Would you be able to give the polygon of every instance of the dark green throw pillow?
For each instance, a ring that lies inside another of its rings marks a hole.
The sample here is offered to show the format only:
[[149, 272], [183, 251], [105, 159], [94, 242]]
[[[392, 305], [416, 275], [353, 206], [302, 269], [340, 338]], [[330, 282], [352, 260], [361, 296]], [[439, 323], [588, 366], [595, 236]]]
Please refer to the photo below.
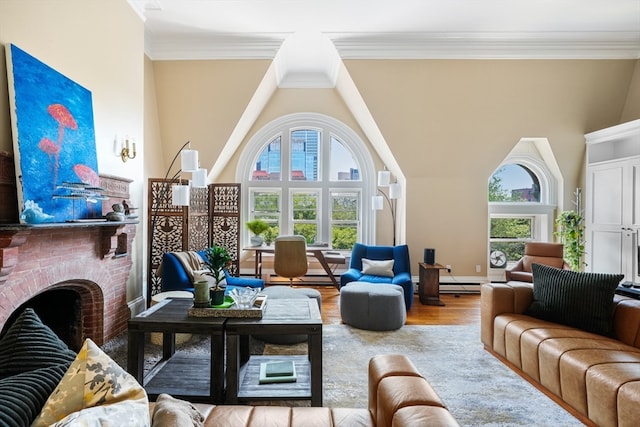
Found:
[[33, 309], [27, 308], [10, 327], [0, 341], [0, 426], [29, 426], [40, 412], [44, 404], [76, 357], [76, 353], [68, 348], [66, 344], [47, 326], [42, 322]]
[[613, 301], [614, 291], [624, 276], [620, 274], [590, 273], [565, 270], [540, 264], [532, 264], [533, 280], [533, 300], [525, 313], [537, 318], [574, 327], [586, 331], [611, 337], [613, 333]]
[[57, 365], [64, 364], [68, 367], [75, 359], [76, 353], [68, 348], [66, 344], [47, 326], [42, 322], [33, 309], [27, 308], [14, 322], [0, 341], [0, 379], [41, 368]]
[[45, 403], [68, 369], [68, 365], [60, 364], [60, 365], [43, 368], [19, 374], [0, 380], [0, 426], [7, 427], [27, 427], [31, 425], [42, 409]]

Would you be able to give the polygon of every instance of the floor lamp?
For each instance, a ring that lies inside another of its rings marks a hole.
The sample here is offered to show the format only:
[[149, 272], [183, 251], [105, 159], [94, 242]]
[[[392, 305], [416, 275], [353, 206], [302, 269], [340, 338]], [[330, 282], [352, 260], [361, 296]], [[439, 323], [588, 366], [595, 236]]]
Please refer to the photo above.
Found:
[[[377, 191], [378, 195], [372, 197], [372, 209], [377, 210], [382, 210], [384, 207], [384, 199], [389, 206], [392, 218], [392, 223], [393, 245], [396, 246], [396, 200], [401, 197], [402, 191], [402, 186], [396, 181], [391, 184], [391, 174], [386, 168], [382, 171], [378, 171], [378, 187]], [[383, 191], [382, 188], [388, 188], [387, 192]]]
[[[180, 148], [173, 158], [164, 177], [163, 184], [155, 201], [155, 206], [152, 206], [152, 211], [151, 226], [149, 232], [149, 241], [148, 262], [149, 270], [148, 274], [151, 278], [151, 271], [153, 267], [153, 251], [154, 239], [159, 210], [161, 205], [168, 194], [169, 189], [171, 189], [171, 204], [175, 206], [189, 206], [190, 202], [190, 188], [206, 188], [207, 169], [199, 167], [198, 151], [190, 149], [190, 140], [180, 147]], [[181, 157], [181, 166], [180, 170], [170, 177], [171, 170], [179, 156]], [[181, 174], [184, 172], [189, 172], [193, 175], [187, 186], [182, 183]], [[152, 284], [151, 279], [148, 281], [147, 304], [149, 307], [151, 296]]]

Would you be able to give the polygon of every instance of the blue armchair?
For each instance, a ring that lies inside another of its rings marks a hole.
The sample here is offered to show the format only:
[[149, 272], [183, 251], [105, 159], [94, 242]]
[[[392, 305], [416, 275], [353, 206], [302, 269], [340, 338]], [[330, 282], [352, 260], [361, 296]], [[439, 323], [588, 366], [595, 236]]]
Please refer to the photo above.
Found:
[[[404, 289], [405, 303], [407, 311], [411, 308], [413, 301], [414, 287], [411, 278], [409, 251], [407, 245], [389, 246], [373, 246], [356, 243], [353, 248], [350, 263], [349, 269], [340, 276], [340, 287], [345, 286], [348, 282], [361, 281], [384, 284], [384, 283], [400, 285]], [[363, 258], [371, 260], [394, 260], [393, 269], [393, 277], [365, 274], [363, 272]]]
[[[164, 254], [161, 267], [162, 287], [162, 292], [166, 291], [185, 290], [193, 293], [194, 289], [188, 274], [181, 262], [174, 254], [169, 252]], [[245, 287], [264, 288], [264, 280], [256, 278], [248, 278], [231, 276], [228, 271], [224, 270], [226, 278], [226, 294], [236, 287]], [[198, 251], [198, 254], [204, 258], [204, 251]]]

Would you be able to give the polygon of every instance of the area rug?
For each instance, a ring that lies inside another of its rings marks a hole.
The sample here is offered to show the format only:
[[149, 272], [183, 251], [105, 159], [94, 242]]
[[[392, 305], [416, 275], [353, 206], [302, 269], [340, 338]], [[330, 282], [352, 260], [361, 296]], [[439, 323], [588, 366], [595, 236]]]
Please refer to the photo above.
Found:
[[[434, 388], [450, 411], [462, 426], [515, 426], [566, 427], [583, 425], [571, 415], [484, 350], [480, 340], [479, 326], [406, 326], [396, 331], [386, 332], [364, 331], [344, 325], [328, 325], [323, 327], [323, 404], [329, 407], [367, 407], [367, 362], [373, 355], [398, 353], [407, 355]], [[268, 344], [253, 339], [252, 352], [258, 354], [300, 354], [306, 352], [306, 345], [283, 346]], [[106, 344], [104, 349], [119, 363], [126, 366], [126, 334]], [[206, 337], [195, 336], [187, 343], [178, 347], [181, 351], [208, 352], [209, 342]], [[149, 364], [160, 357], [161, 347], [149, 344], [146, 349], [146, 360]]]

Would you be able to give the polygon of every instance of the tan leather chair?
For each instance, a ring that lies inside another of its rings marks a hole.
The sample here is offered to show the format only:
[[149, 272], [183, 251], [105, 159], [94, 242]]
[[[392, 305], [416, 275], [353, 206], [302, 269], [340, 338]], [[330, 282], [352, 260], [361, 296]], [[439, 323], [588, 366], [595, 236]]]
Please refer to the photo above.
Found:
[[289, 278], [291, 286], [294, 278], [304, 276], [308, 270], [308, 262], [306, 250], [306, 241], [304, 237], [296, 234], [291, 236], [279, 236], [275, 238], [274, 272], [279, 276]]
[[563, 244], [559, 243], [535, 242], [530, 242], [525, 244], [524, 255], [514, 267], [508, 268], [505, 272], [507, 282], [514, 281], [533, 282], [531, 266], [534, 263], [552, 266], [558, 268], [570, 270], [570, 266], [564, 261], [563, 254]]

